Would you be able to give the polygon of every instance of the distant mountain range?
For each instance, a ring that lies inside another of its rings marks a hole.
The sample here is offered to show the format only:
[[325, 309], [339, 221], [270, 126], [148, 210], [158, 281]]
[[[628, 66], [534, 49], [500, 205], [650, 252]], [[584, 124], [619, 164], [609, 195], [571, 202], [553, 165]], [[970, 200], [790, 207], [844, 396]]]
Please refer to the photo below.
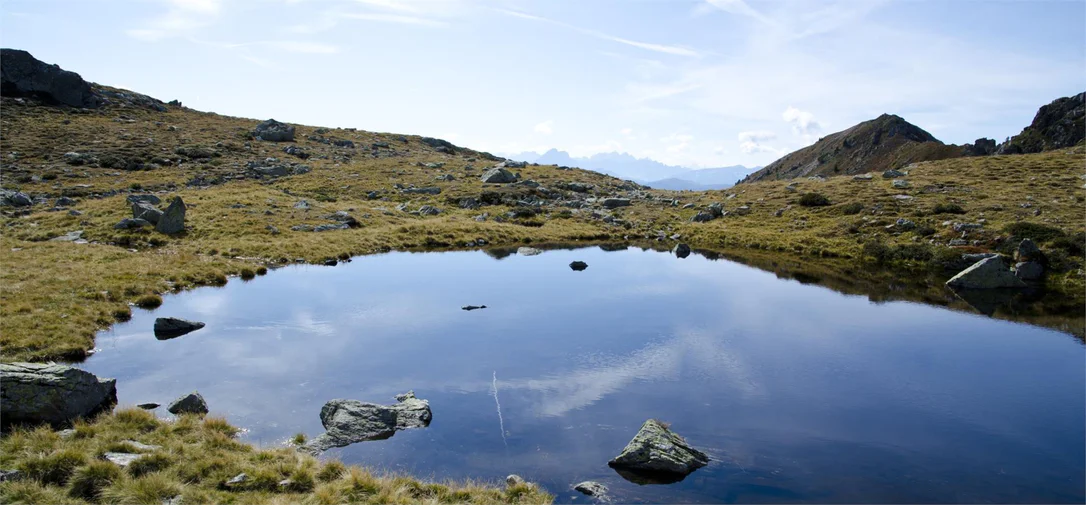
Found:
[[726, 167], [699, 169], [669, 165], [647, 158], [637, 158], [627, 153], [610, 152], [596, 154], [590, 157], [572, 157], [567, 152], [551, 149], [544, 153], [526, 152], [502, 155], [512, 160], [543, 164], [575, 167], [594, 171], [629, 180], [657, 189], [680, 190], [703, 190], [730, 188], [735, 182], [760, 169], [760, 167], [747, 167], [740, 165]]

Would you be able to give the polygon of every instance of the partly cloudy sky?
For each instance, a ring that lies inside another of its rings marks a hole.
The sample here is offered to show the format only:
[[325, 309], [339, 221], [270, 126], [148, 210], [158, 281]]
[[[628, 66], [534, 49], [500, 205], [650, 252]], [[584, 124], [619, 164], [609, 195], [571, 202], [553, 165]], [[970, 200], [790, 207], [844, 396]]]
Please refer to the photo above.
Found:
[[896, 113], [947, 142], [962, 143], [984, 136], [1001, 140], [1022, 130], [1042, 103], [1086, 90], [1086, 3], [1082, 1], [823, 0], [590, 0], [5, 0], [0, 6], [0, 45], [28, 50], [38, 58], [81, 73], [87, 79], [146, 93], [164, 100], [179, 99], [190, 107], [229, 115], [441, 137], [472, 148], [504, 153], [559, 148], [579, 157], [615, 150], [686, 166], [763, 165], [822, 136], [885, 113]]

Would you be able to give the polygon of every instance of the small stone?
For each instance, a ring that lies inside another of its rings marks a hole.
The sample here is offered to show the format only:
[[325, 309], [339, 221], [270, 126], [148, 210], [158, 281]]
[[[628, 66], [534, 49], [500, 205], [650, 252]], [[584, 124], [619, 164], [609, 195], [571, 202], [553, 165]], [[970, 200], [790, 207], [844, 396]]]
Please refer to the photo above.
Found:
[[12, 481], [19, 480], [23, 478], [23, 474], [18, 470], [0, 470], [0, 482], [7, 482]]
[[209, 412], [206, 402], [200, 394], [195, 391], [179, 398], [170, 404], [168, 411], [173, 414], [177, 415], [185, 413], [205, 414]]
[[229, 487], [230, 486], [234, 486], [242, 484], [249, 480], [249, 476], [245, 473], [241, 473], [226, 481], [225, 485]]
[[113, 452], [105, 452], [103, 458], [123, 468], [126, 467], [141, 457], [141, 454], [137, 454]]

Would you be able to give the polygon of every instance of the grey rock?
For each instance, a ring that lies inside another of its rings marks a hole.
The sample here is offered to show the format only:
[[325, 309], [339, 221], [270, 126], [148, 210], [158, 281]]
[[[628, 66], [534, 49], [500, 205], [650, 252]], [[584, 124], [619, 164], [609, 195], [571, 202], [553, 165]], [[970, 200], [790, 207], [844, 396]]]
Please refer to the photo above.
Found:
[[54, 202], [54, 207], [59, 208], [63, 208], [71, 206], [76, 204], [76, 201], [68, 197], [63, 196], [59, 198]]
[[78, 230], [76, 231], [72, 231], [60, 236], [50, 239], [50, 241], [59, 242], [73, 242], [82, 239], [83, 230]]
[[958, 246], [964, 246], [968, 244], [968, 241], [958, 238], [960, 239], [953, 239], [949, 241], [948, 245], [953, 247]]
[[69, 438], [75, 435], [76, 430], [68, 428], [70, 429], [66, 429], [60, 430], [56, 432], [60, 438], [65, 439]]
[[396, 431], [413, 428], [427, 427], [433, 417], [427, 400], [417, 399], [412, 391], [396, 397], [398, 403], [388, 406], [345, 399], [338, 399], [327, 402], [321, 410], [320, 417], [323, 425], [327, 431], [304, 444], [301, 449], [312, 454], [317, 454], [333, 447], [343, 447], [357, 442], [386, 439], [394, 435]]
[[198, 392], [194, 391], [175, 400], [170, 404], [167, 410], [171, 413], [177, 415], [185, 413], [204, 414], [209, 412], [206, 402]]
[[723, 216], [724, 210], [723, 204], [718, 202], [714, 202], [707, 206], [707, 212], [714, 218], [718, 218]]
[[225, 482], [225, 485], [229, 487], [232, 486], [236, 486], [244, 483], [249, 480], [249, 476], [245, 473], [241, 473]]
[[864, 173], [866, 174], [861, 174], [853, 176], [853, 180], [858, 181], [870, 181], [873, 179], [873, 175], [869, 173]]
[[137, 229], [146, 226], [151, 226], [151, 223], [143, 219], [133, 218], [125, 218], [121, 220], [121, 221], [114, 225], [114, 229]]
[[154, 205], [157, 205], [161, 203], [160, 197], [152, 194], [134, 194], [127, 196], [126, 201], [131, 204], [138, 203], [146, 203]]
[[575, 485], [574, 489], [586, 495], [594, 497], [602, 497], [607, 494], [608, 488], [604, 485], [598, 482], [592, 481], [585, 481]]
[[131, 204], [133, 218], [142, 219], [157, 225], [164, 212], [153, 205], [149, 203], [141, 202], [136, 202]]
[[318, 225], [314, 227], [308, 231], [319, 232], [342, 230], [348, 229], [351, 227], [346, 223], [333, 223], [327, 224]]
[[424, 205], [418, 210], [419, 214], [424, 215], [437, 215], [441, 213], [441, 209], [433, 206], [428, 205]]
[[142, 457], [142, 455], [138, 454], [114, 452], [107, 452], [102, 456], [106, 460], [113, 463], [122, 468], [129, 466], [133, 462]]
[[163, 500], [160, 505], [183, 505], [183, 495], [176, 495], [171, 498]]
[[326, 216], [325, 218], [345, 224], [350, 227], [356, 227], [360, 225], [356, 218], [355, 218], [346, 211], [338, 211], [334, 213]]
[[516, 176], [511, 172], [503, 168], [499, 168], [495, 167], [488, 170], [481, 176], [481, 181], [485, 183], [512, 183], [517, 181]]
[[34, 205], [32, 198], [25, 193], [11, 190], [0, 190], [0, 206], [8, 206], [21, 207]]
[[307, 200], [303, 199], [296, 202], [293, 206], [293, 208], [303, 210], [307, 210], [311, 208], [311, 205]]
[[156, 445], [146, 444], [133, 440], [125, 440], [121, 442], [134, 448], [139, 451], [149, 452], [161, 449], [163, 447]]
[[896, 170], [888, 170], [883, 172], [882, 177], [888, 179], [892, 179], [906, 176], [907, 174], [903, 172]]
[[518, 475], [515, 474], [511, 474], [506, 477], [506, 483], [509, 487], [526, 485], [530, 484], [527, 481]]
[[516, 169], [524, 168], [528, 166], [528, 163], [523, 161], [514, 161], [510, 160], [501, 163], [500, 166], [507, 168], [511, 168]]
[[433, 187], [409, 188], [405, 188], [401, 190], [401, 193], [408, 194], [428, 194], [435, 195], [440, 194], [442, 190], [440, 187], [432, 186]]
[[84, 213], [78, 210], [72, 209], [68, 211], [68, 214], [72, 216], [80, 216]]
[[572, 261], [569, 265], [572, 270], [577, 271], [582, 271], [588, 268], [588, 263], [581, 261]]
[[204, 327], [206, 323], [170, 317], [161, 317], [155, 319], [154, 328], [154, 333], [157, 339], [164, 340], [178, 337], [200, 329]]
[[36, 59], [27, 51], [12, 49], [0, 49], [0, 85], [2, 85], [4, 96], [18, 96], [22, 95], [41, 97], [54, 102], [78, 108], [96, 108], [101, 104], [101, 100], [93, 91], [90, 85], [77, 73], [63, 70], [57, 65], [50, 65]]
[[273, 119], [269, 119], [257, 125], [251, 135], [265, 141], [294, 141], [295, 126], [279, 122]]
[[1020, 262], [1015, 265], [1015, 276], [1025, 281], [1031, 281], [1038, 280], [1043, 276], [1044, 268], [1041, 263], [1033, 261], [1026, 262]]
[[749, 214], [751, 210], [749, 206], [740, 206], [735, 209], [734, 212], [735, 215], [745, 215]]
[[676, 245], [673, 251], [676, 257], [680, 258], [684, 258], [688, 257], [691, 253], [691, 249], [686, 243], [681, 243]]
[[150, 410], [157, 409], [160, 405], [161, 404], [150, 402], [148, 403], [142, 403], [137, 405], [137, 408], [138, 407], [145, 410]]
[[1044, 262], [1045, 259], [1043, 254], [1039, 247], [1030, 239], [1026, 238], [1020, 242], [1015, 252], [1014, 259], [1019, 262], [1029, 262], [1033, 261], [1038, 262]]
[[605, 198], [601, 203], [605, 208], [609, 209], [613, 209], [627, 206], [631, 205], [631, 201], [626, 198]]
[[18, 423], [36, 424], [45, 423], [55, 426], [64, 425], [79, 417], [88, 418], [99, 412], [110, 410], [117, 400], [115, 379], [101, 379], [88, 372], [67, 365], [34, 363], [0, 363], [0, 411], [4, 412], [0, 420], [0, 425], [6, 426]]
[[185, 221], [186, 207], [181, 197], [177, 196], [170, 204], [159, 219], [156, 225], [156, 231], [165, 234], [176, 234], [185, 230]]
[[901, 230], [905, 231], [912, 230], [916, 228], [916, 224], [912, 221], [904, 218], [900, 218], [895, 222], [895, 227]]
[[898, 189], [906, 189], [911, 187], [911, 185], [908, 181], [897, 179], [893, 180], [891, 184], [893, 188]]
[[903, 201], [912, 200], [914, 197], [910, 195], [899, 194], [897, 195], [893, 195], [892, 198]]
[[657, 420], [651, 419], [644, 423], [639, 431], [618, 456], [609, 461], [608, 465], [612, 467], [645, 472], [685, 475], [709, 463], [709, 459], [707, 455], [689, 446], [685, 440]]
[[716, 218], [712, 213], [705, 211], [700, 211], [692, 217], [690, 221], [696, 223], [703, 222], [707, 222], [712, 220]]
[[539, 249], [531, 247], [519, 247], [517, 250], [517, 254], [521, 256], [532, 256], [541, 254], [543, 251]]
[[970, 231], [983, 229], [983, 224], [979, 223], [955, 223], [953, 226], [954, 231], [959, 232], [966, 231]]
[[1004, 263], [1001, 257], [995, 256], [981, 260], [957, 274], [946, 282], [947, 286], [957, 289], [985, 289], [1026, 287], [1023, 281], [1014, 275]]
[[19, 480], [23, 478], [23, 473], [18, 470], [0, 470], [0, 482], [5, 482]]

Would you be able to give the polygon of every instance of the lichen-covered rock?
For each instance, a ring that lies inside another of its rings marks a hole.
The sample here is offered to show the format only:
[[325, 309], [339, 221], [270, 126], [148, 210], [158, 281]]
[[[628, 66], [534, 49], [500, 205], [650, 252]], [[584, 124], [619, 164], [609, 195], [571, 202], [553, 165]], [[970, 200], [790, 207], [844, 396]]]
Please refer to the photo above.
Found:
[[251, 135], [265, 141], [272, 141], [276, 142], [283, 141], [293, 141], [295, 133], [295, 126], [279, 122], [273, 119], [269, 119], [257, 125]]
[[511, 172], [503, 168], [491, 168], [484, 173], [481, 177], [481, 181], [485, 183], [512, 183], [517, 181], [516, 176]]
[[145, 220], [153, 224], [157, 224], [164, 212], [153, 205], [145, 202], [136, 202], [131, 204], [132, 208], [133, 218]]
[[194, 391], [177, 399], [169, 405], [168, 410], [171, 413], [177, 415], [185, 413], [206, 414], [209, 410], [206, 402], [198, 392]]
[[709, 460], [707, 455], [689, 446], [685, 440], [662, 423], [653, 418], [644, 423], [639, 431], [624, 449], [620, 455], [609, 461], [608, 465], [612, 467], [645, 472], [686, 475], [707, 464]]
[[575, 485], [574, 489], [586, 495], [599, 498], [606, 496], [608, 489], [606, 486], [598, 482], [592, 481], [585, 481]]
[[388, 439], [398, 430], [427, 427], [433, 417], [427, 400], [417, 399], [412, 391], [396, 396], [398, 403], [388, 406], [346, 399], [338, 399], [327, 402], [321, 410], [320, 418], [326, 431], [301, 447], [302, 451], [317, 454], [333, 447], [343, 447], [357, 442]]
[[185, 222], [186, 206], [179, 195], [171, 203], [159, 218], [155, 230], [161, 233], [170, 235], [182, 232], [185, 228]]
[[117, 400], [115, 379], [101, 379], [90, 373], [73, 367], [56, 364], [26, 363], [0, 363], [0, 422], [4, 426], [15, 424], [36, 424], [45, 423], [56, 426], [64, 425], [79, 417], [89, 417], [99, 412], [110, 410]]
[[985, 289], [1026, 287], [1024, 282], [1013, 274], [1000, 257], [994, 256], [979, 261], [957, 274], [946, 282], [946, 286], [957, 289]]

